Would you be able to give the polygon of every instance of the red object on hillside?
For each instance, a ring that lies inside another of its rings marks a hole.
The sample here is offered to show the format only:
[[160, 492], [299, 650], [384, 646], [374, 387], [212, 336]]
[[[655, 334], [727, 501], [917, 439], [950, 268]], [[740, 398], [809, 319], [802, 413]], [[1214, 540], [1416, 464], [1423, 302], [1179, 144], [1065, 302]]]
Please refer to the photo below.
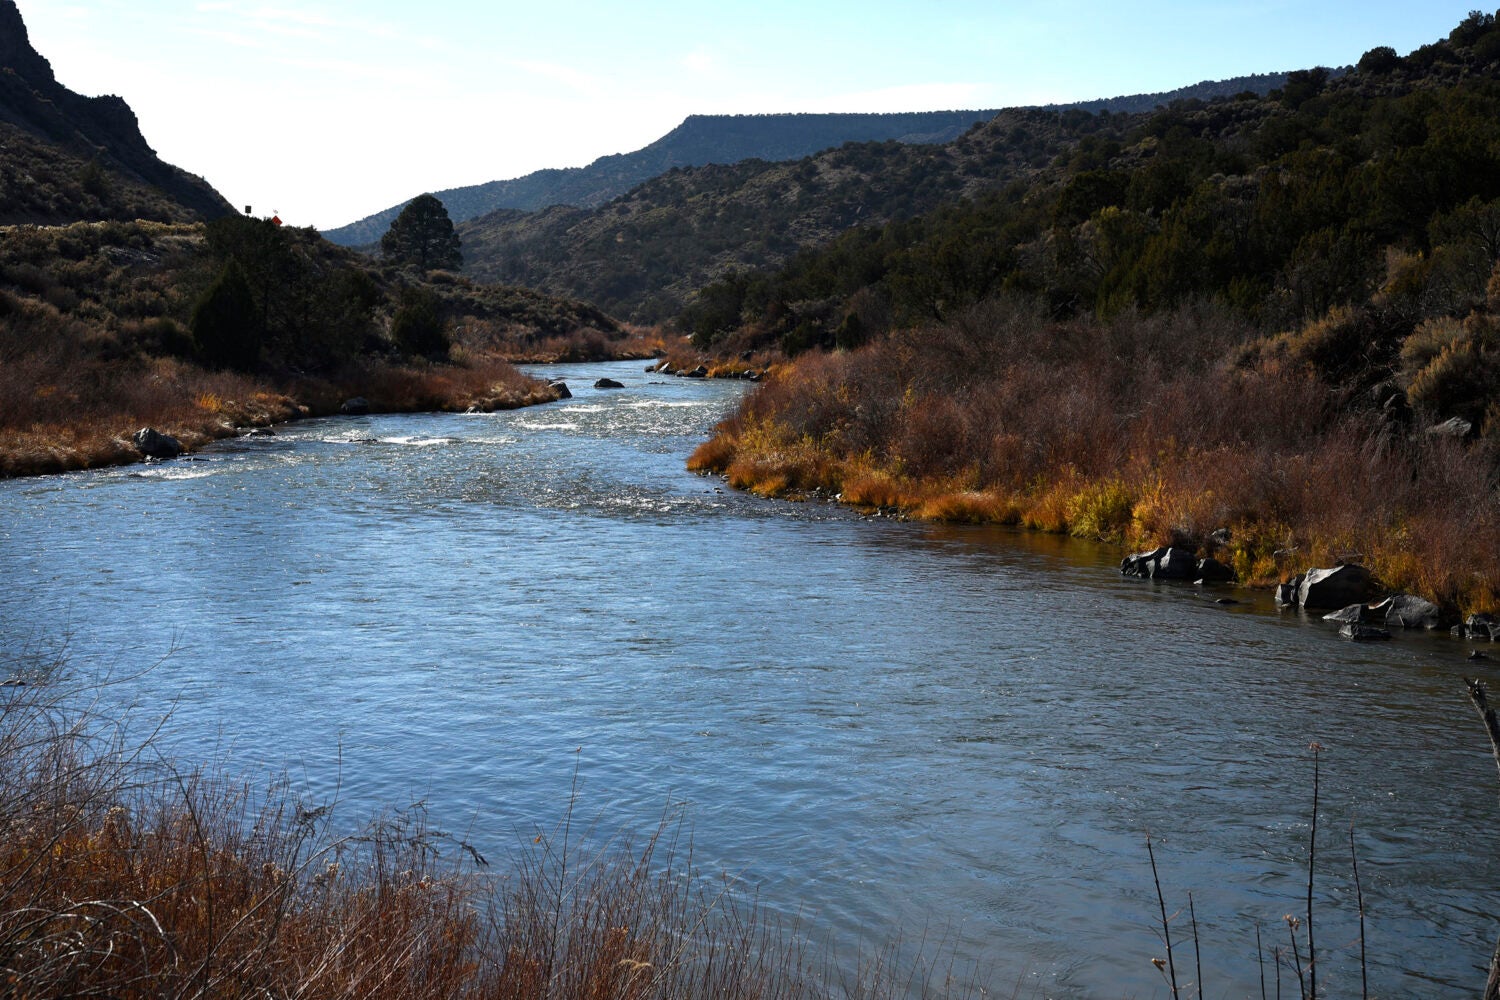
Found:
[[273, 225], [279, 226], [283, 225], [282, 220], [277, 216], [273, 215], [270, 221], [271, 221]]

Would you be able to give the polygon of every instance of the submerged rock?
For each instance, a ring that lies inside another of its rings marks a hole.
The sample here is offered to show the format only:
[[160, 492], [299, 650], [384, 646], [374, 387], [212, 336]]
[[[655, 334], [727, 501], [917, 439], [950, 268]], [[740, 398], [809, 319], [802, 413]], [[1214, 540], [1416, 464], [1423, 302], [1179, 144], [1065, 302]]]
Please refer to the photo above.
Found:
[[1390, 632], [1383, 628], [1376, 626], [1350, 622], [1343, 625], [1338, 633], [1343, 637], [1352, 641], [1374, 641], [1389, 640], [1391, 636]]
[[183, 454], [184, 448], [178, 439], [149, 427], [138, 430], [133, 436], [132, 441], [145, 457], [156, 459], [173, 459]]
[[594, 384], [594, 389], [622, 389], [625, 387], [623, 383], [610, 378], [600, 378]]

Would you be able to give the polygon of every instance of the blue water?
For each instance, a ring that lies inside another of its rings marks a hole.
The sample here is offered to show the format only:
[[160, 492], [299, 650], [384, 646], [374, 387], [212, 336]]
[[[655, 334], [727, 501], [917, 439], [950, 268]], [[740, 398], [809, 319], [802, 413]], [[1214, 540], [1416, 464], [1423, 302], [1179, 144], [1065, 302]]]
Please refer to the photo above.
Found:
[[[1358, 929], [1347, 853], [1351, 820], [1366, 900], [1374, 993], [1446, 997], [1476, 992], [1500, 925], [1491, 902], [1500, 883], [1500, 782], [1462, 685], [1467, 647], [1444, 637], [1407, 636], [1384, 646], [1343, 644], [1328, 624], [1277, 614], [1256, 594], [1224, 608], [1192, 589], [1121, 580], [1111, 550], [1039, 535], [872, 520], [830, 504], [764, 501], [684, 471], [684, 458], [747, 387], [740, 384], [661, 378], [626, 364], [564, 366], [574, 400], [494, 415], [406, 415], [309, 421], [209, 448], [197, 460], [0, 483], [0, 656], [60, 649], [76, 673], [114, 672], [107, 698], [134, 704], [136, 728], [161, 722], [161, 742], [184, 760], [219, 760], [243, 776], [281, 773], [348, 819], [417, 801], [492, 858], [562, 814], [577, 767], [581, 809], [607, 830], [650, 832], [665, 813], [684, 816], [704, 870], [729, 873], [771, 910], [800, 917], [818, 945], [841, 957], [892, 940], [938, 939], [1001, 996], [1166, 996], [1145, 835], [1153, 836], [1170, 909], [1196, 910], [1208, 997], [1260, 995], [1254, 929], [1285, 947], [1283, 915], [1303, 907], [1314, 739], [1323, 744], [1317, 907], [1321, 978], [1334, 995], [1358, 995]], [[1173, 920], [1180, 980], [1193, 980], [1185, 912]], [[591, 390], [601, 374], [626, 382], [624, 391]]]

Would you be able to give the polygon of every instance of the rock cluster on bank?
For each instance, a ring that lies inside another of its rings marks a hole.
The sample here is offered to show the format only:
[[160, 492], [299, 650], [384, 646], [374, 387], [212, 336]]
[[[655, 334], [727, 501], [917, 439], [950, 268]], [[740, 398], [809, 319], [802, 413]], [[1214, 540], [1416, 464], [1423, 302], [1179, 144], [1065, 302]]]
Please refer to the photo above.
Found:
[[1232, 582], [1235, 577], [1233, 569], [1211, 557], [1200, 559], [1191, 551], [1177, 547], [1164, 546], [1157, 549], [1128, 556], [1121, 563], [1121, 575], [1159, 580], [1193, 581], [1205, 583]]
[[1323, 619], [1340, 623], [1340, 636], [1356, 641], [1384, 640], [1390, 638], [1392, 629], [1415, 629], [1436, 630], [1445, 626], [1445, 615], [1442, 608], [1430, 601], [1412, 594], [1394, 594], [1372, 603], [1378, 588], [1369, 570], [1354, 564], [1345, 564], [1335, 567], [1309, 570], [1279, 585], [1275, 595], [1278, 606], [1299, 608], [1305, 610], [1331, 610]]

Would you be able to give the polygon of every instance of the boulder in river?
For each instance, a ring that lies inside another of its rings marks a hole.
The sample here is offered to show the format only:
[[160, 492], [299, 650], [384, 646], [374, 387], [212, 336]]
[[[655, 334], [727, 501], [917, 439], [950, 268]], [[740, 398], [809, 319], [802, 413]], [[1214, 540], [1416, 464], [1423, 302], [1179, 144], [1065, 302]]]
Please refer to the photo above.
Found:
[[359, 416], [368, 415], [370, 412], [370, 406], [367, 400], [363, 397], [352, 397], [344, 402], [340, 407], [340, 411], [342, 415]]
[[1197, 562], [1197, 577], [1200, 582], [1207, 583], [1221, 583], [1232, 582], [1235, 578], [1235, 574], [1232, 568], [1212, 557], [1207, 557]]
[[145, 457], [156, 459], [171, 459], [179, 456], [185, 451], [179, 440], [149, 427], [138, 430], [133, 436], [132, 441]]
[[1185, 549], [1164, 546], [1157, 549], [1128, 556], [1121, 563], [1121, 575], [1151, 579], [1191, 581], [1199, 577], [1199, 563], [1193, 553]]
[[1371, 608], [1363, 604], [1354, 604], [1330, 613], [1323, 616], [1323, 620], [1350, 624], [1371, 623], [1378, 620]]
[[1500, 622], [1491, 614], [1475, 614], [1469, 616], [1464, 622], [1453, 627], [1452, 634], [1457, 638], [1484, 641], [1494, 641], [1500, 637]]
[[566, 382], [559, 380], [548, 383], [556, 393], [557, 399], [568, 399], [572, 398], [572, 394]]
[[1371, 574], [1363, 567], [1353, 564], [1347, 564], [1327, 569], [1313, 569], [1304, 574], [1298, 589], [1297, 605], [1308, 610], [1337, 610], [1353, 604], [1363, 603], [1373, 596], [1374, 586]]
[[594, 389], [622, 389], [625, 387], [623, 383], [610, 378], [600, 378], [594, 384]]
[[1354, 622], [1344, 623], [1340, 629], [1340, 636], [1355, 642], [1390, 640], [1391, 636], [1389, 631], [1381, 627]]
[[1369, 607], [1371, 612], [1388, 627], [1394, 628], [1435, 630], [1443, 626], [1443, 612], [1435, 603], [1410, 594], [1397, 594]]

